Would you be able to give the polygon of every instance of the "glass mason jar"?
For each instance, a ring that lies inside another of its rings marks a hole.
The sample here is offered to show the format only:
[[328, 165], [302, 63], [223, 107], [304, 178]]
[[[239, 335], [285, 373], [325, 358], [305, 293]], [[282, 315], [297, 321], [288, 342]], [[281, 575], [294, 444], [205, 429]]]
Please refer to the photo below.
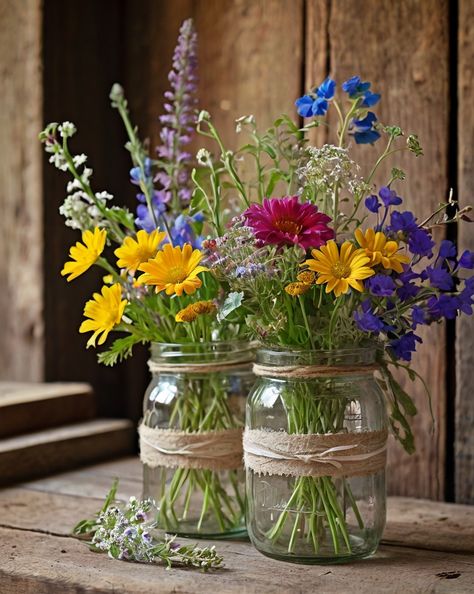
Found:
[[387, 429], [388, 423], [383, 392], [374, 378], [376, 367], [376, 351], [370, 348], [335, 351], [292, 352], [265, 350], [258, 351], [255, 374], [259, 376], [247, 402], [246, 427], [244, 438], [244, 449], [247, 480], [247, 529], [252, 542], [258, 550], [269, 557], [299, 563], [338, 563], [366, 557], [375, 552], [384, 530], [386, 511], [385, 474]]
[[145, 393], [142, 425], [139, 430], [141, 455], [143, 466], [143, 496], [153, 500], [156, 506], [158, 526], [166, 531], [184, 536], [216, 538], [245, 533], [245, 479], [242, 461], [242, 437], [246, 398], [254, 381], [250, 363], [255, 355], [247, 342], [220, 342], [177, 344], [152, 344], [149, 365], [153, 377]]

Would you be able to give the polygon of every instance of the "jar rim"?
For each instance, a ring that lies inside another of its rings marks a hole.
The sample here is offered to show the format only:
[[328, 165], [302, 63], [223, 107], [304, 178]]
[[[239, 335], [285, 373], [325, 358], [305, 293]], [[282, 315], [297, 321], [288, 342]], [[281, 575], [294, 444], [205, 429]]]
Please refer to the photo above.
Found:
[[268, 366], [277, 366], [288, 365], [292, 366], [305, 365], [326, 365], [330, 366], [359, 365], [369, 365], [375, 363], [381, 350], [381, 346], [373, 343], [369, 343], [362, 345], [339, 349], [294, 349], [276, 346], [264, 347], [259, 347], [256, 352], [256, 359], [258, 363]]

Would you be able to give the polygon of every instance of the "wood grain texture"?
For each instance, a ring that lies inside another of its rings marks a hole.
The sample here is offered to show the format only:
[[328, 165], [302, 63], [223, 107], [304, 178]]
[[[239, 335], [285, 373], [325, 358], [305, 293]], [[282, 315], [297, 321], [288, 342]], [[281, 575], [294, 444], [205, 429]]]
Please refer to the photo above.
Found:
[[[424, 148], [425, 157], [416, 158], [410, 153], [389, 164], [399, 166], [407, 172], [407, 180], [396, 187], [408, 209], [415, 209], [421, 218], [433, 211], [438, 203], [446, 199], [448, 192], [447, 168], [449, 91], [448, 2], [444, 0], [429, 2], [410, 0], [395, 2], [388, 0], [339, 0], [325, 3], [329, 12], [328, 25], [328, 50], [327, 61], [329, 73], [340, 83], [356, 73], [373, 83], [373, 89], [382, 93], [382, 100], [375, 110], [381, 121], [387, 124], [399, 124], [407, 134], [417, 133]], [[422, 386], [404, 381], [405, 386], [415, 399], [419, 412], [413, 424], [417, 443], [417, 452], [412, 456], [407, 456], [397, 444], [391, 444], [389, 455], [389, 493], [439, 499], [444, 498], [446, 421], [445, 332], [443, 326], [436, 326], [423, 333], [424, 344], [419, 348], [413, 367], [427, 379], [432, 393], [432, 403], [436, 424], [433, 429], [428, 400]], [[353, 152], [358, 162], [365, 166], [374, 161], [375, 149], [368, 144]], [[308, 13], [322, 14], [321, 0], [308, 0]], [[387, 181], [383, 176], [379, 181], [379, 186]], [[314, 82], [314, 77], [307, 80], [307, 86]], [[357, 35], [348, 34], [356, 27]], [[319, 56], [318, 65], [323, 62]]]
[[0, 192], [0, 253], [0, 276], [2, 280], [2, 289], [0, 293], [0, 326], [2, 330], [2, 339], [0, 343], [0, 379], [27, 381], [39, 381], [43, 379], [43, 280], [42, 275], [43, 241], [41, 165], [41, 151], [37, 138], [42, 125], [41, 26], [41, 0], [22, 1], [0, 0], [0, 79], [2, 83], [2, 91], [0, 99], [0, 128], [2, 132], [2, 141], [0, 149], [0, 178], [2, 182]]
[[93, 393], [89, 384], [71, 383], [38, 383], [0, 382], [0, 438], [58, 426], [63, 424], [87, 420], [93, 417], [95, 413], [95, 402]]
[[[0, 491], [0, 581], [2, 594], [98, 594], [113, 593], [117, 594], [218, 592], [223, 594], [246, 593], [324, 592], [329, 594], [347, 592], [348, 584], [353, 593], [382, 592], [390, 594], [429, 592], [439, 594], [466, 594], [472, 591], [474, 580], [473, 540], [474, 526], [474, 508], [403, 498], [389, 499], [388, 525], [384, 538], [398, 546], [383, 544], [373, 558], [359, 563], [336, 566], [300, 566], [278, 562], [262, 556], [249, 543], [226, 541], [199, 544], [216, 544], [226, 563], [224, 571], [205, 573], [175, 569], [168, 571], [163, 567], [123, 563], [89, 552], [85, 544], [69, 537], [72, 524], [91, 515], [99, 508], [108, 484], [98, 499], [95, 494], [108, 476], [135, 473], [140, 467], [139, 459], [127, 459], [94, 466]], [[140, 493], [141, 481], [128, 479], [125, 492], [119, 487], [119, 497], [128, 496], [134, 484], [136, 496]], [[42, 490], [54, 480], [56, 490]], [[452, 553], [454, 546], [465, 553]], [[462, 528], [455, 535], [456, 523]], [[463, 542], [463, 550], [456, 541]]]
[[[455, 412], [455, 496], [457, 502], [474, 503], [474, 409], [473, 386], [474, 354], [474, 317], [463, 316], [457, 320], [456, 331], [456, 389]], [[474, 4], [471, 0], [459, 0], [458, 57], [458, 189], [460, 206], [474, 205], [474, 160], [473, 155], [474, 135]], [[474, 232], [472, 224], [461, 223], [458, 227], [458, 243], [460, 252], [466, 249], [474, 250]]]
[[116, 456], [130, 454], [133, 450], [135, 434], [135, 429], [133, 423], [127, 420], [113, 420], [101, 419], [33, 433], [0, 441], [0, 485], [6, 484], [39, 476]]

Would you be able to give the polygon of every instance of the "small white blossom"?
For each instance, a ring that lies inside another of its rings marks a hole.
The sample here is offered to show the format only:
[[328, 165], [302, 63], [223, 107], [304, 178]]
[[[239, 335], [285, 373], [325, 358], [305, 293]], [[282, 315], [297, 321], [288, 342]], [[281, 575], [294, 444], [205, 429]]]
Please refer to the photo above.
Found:
[[83, 170], [81, 177], [84, 182], [87, 183], [90, 177], [92, 176], [93, 170], [90, 168], [85, 167]]
[[57, 168], [63, 171], [67, 171], [68, 167], [67, 161], [62, 153], [57, 152], [50, 156], [49, 162], [51, 163]]
[[67, 193], [70, 194], [74, 193], [74, 191], [78, 189], [82, 189], [82, 185], [78, 179], [73, 179], [67, 183]]
[[62, 138], [66, 138], [70, 137], [74, 135], [76, 131], [76, 128], [74, 124], [68, 121], [64, 121], [58, 128], [59, 132]]
[[87, 160], [87, 156], [84, 154], [79, 154], [81, 155], [76, 155], [73, 157], [73, 161], [76, 168], [84, 164]]
[[105, 202], [105, 201], [113, 199], [113, 195], [107, 192], [108, 191], [103, 191], [101, 192], [97, 192], [95, 195], [98, 200], [101, 201]]
[[200, 148], [202, 149], [199, 149], [196, 155], [196, 158], [199, 164], [206, 166], [209, 164], [211, 156], [209, 151], [204, 148]]

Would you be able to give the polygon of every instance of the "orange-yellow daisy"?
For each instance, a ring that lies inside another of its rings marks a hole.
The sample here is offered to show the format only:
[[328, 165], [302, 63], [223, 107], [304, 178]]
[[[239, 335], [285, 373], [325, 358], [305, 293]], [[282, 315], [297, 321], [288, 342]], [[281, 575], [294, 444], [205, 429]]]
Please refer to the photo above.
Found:
[[93, 265], [102, 253], [104, 248], [107, 234], [105, 229], [100, 229], [96, 227], [93, 232], [89, 230], [85, 230], [82, 234], [82, 239], [83, 243], [77, 241], [76, 245], [71, 247], [69, 253], [71, 260], [65, 263], [61, 273], [63, 276], [68, 275], [67, 280], [68, 282], [78, 277]]
[[144, 229], [137, 232], [136, 239], [127, 236], [120, 247], [116, 249], [114, 253], [118, 257], [117, 266], [126, 270], [134, 274], [140, 265], [155, 256], [159, 245], [165, 237], [167, 233], [155, 230], [148, 234]]
[[101, 293], [94, 293], [93, 298], [86, 303], [84, 310], [84, 315], [87, 319], [81, 324], [79, 331], [81, 333], [92, 331], [93, 333], [87, 343], [87, 347], [95, 345], [96, 338], [100, 335], [98, 342], [99, 346], [104, 343], [110, 331], [121, 321], [127, 301], [121, 299], [122, 293], [120, 284], [116, 283], [110, 287], [106, 286], [102, 287]]
[[211, 301], [198, 301], [189, 305], [178, 312], [175, 317], [176, 322], [192, 322], [200, 315], [215, 313], [217, 310], [216, 305]]
[[313, 258], [306, 260], [302, 266], [306, 266], [311, 270], [318, 273], [317, 284], [322, 284], [326, 283], [326, 293], [333, 291], [336, 297], [348, 292], [350, 287], [360, 292], [364, 290], [362, 280], [374, 275], [374, 271], [369, 266], [369, 258], [362, 249], [355, 249], [353, 244], [348, 241], [344, 242], [339, 250], [335, 240], [331, 240], [319, 249], [311, 251]]
[[201, 251], [197, 249], [193, 249], [190, 244], [185, 244], [182, 248], [178, 246], [174, 247], [169, 244], [165, 244], [162, 250], [157, 253], [155, 257], [140, 265], [138, 269], [144, 273], [138, 278], [138, 283], [155, 286], [156, 293], [165, 290], [167, 295], [171, 295], [175, 294], [179, 296], [185, 293], [188, 295], [192, 294], [203, 284], [197, 274], [209, 270], [205, 267], [198, 264], [204, 256]]
[[376, 232], [371, 227], [364, 232], [359, 229], [355, 230], [355, 238], [370, 260], [369, 266], [374, 266], [381, 264], [386, 269], [392, 269], [399, 273], [403, 272], [402, 264], [411, 261], [408, 256], [398, 253], [399, 247], [397, 242], [393, 240], [388, 240], [384, 233], [380, 232]]

